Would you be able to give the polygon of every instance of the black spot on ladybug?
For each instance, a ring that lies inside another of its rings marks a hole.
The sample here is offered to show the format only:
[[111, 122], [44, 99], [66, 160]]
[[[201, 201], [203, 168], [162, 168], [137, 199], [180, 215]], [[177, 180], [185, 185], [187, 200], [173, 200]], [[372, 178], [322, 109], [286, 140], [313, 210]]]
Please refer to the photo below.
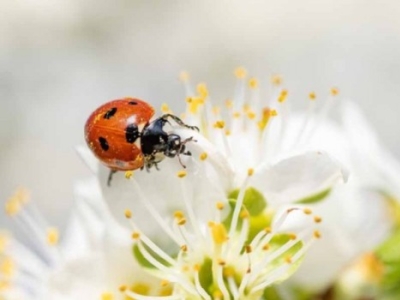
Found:
[[114, 107], [112, 108], [105, 113], [103, 117], [105, 119], [109, 119], [113, 116], [114, 116], [117, 111], [117, 109], [118, 108]]
[[104, 137], [99, 137], [99, 140], [98, 138], [101, 148], [105, 151], [107, 151], [109, 149], [109, 145], [107, 141]]
[[130, 143], [134, 143], [139, 136], [139, 132], [138, 128], [136, 124], [129, 124], [125, 129], [125, 137], [127, 142]]
[[134, 101], [131, 101], [127, 103], [130, 105], [137, 105], [138, 103]]

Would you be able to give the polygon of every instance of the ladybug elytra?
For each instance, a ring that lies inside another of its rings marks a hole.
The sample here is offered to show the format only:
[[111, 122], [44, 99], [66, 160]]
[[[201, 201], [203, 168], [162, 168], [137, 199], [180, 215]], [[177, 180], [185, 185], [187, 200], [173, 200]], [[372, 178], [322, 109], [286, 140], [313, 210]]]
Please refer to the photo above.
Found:
[[142, 100], [133, 98], [124, 98], [122, 99], [114, 100], [104, 104], [95, 110], [88, 119], [85, 125], [85, 138], [89, 147], [97, 158], [110, 169], [110, 174], [108, 180], [108, 185], [110, 185], [112, 176], [116, 171], [125, 171], [145, 168], [149, 170], [153, 167], [158, 168], [158, 163], [162, 161], [165, 157], [173, 157], [177, 156], [182, 166], [185, 167], [180, 160], [180, 154], [187, 155], [191, 155], [191, 153], [185, 149], [185, 144], [193, 139], [192, 137], [182, 140], [179, 135], [172, 133], [168, 133], [163, 130], [164, 125], [171, 119], [180, 126], [199, 131], [198, 127], [186, 125], [181, 119], [174, 115], [170, 114], [165, 114], [151, 121], [154, 114], [154, 108], [146, 102]]

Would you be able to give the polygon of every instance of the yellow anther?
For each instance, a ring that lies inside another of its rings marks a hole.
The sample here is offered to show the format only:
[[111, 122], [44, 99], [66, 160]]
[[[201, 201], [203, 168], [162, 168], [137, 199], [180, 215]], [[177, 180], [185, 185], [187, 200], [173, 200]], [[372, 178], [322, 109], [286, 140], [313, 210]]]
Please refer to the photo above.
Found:
[[188, 106], [190, 113], [195, 114], [197, 113], [200, 106], [204, 104], [204, 98], [198, 97], [189, 97], [185, 99], [188, 104]]
[[247, 73], [246, 69], [243, 68], [243, 67], [239, 67], [235, 69], [234, 74], [238, 79], [242, 79], [246, 77]]
[[268, 234], [270, 234], [272, 231], [271, 227], [267, 227], [263, 229], [265, 230], [264, 231]]
[[228, 109], [233, 107], [233, 101], [229, 99], [228, 98], [225, 102], [225, 105]]
[[215, 290], [213, 293], [213, 299], [217, 300], [222, 299], [223, 299], [223, 295], [221, 291], [219, 290]]
[[0, 292], [5, 291], [6, 291], [6, 290], [11, 288], [11, 285], [9, 281], [4, 280], [0, 280]]
[[256, 114], [252, 111], [251, 110], [247, 112], [247, 116], [250, 120], [251, 118], [251, 120], [256, 118]]
[[201, 83], [197, 85], [196, 90], [197, 88], [197, 93], [199, 94], [202, 99], [204, 99], [208, 97], [208, 91], [207, 87], [205, 83]]
[[227, 266], [228, 267], [224, 268], [223, 273], [225, 277], [233, 277], [235, 274], [235, 269], [233, 267]]
[[217, 121], [214, 123], [214, 128], [223, 129], [225, 125], [225, 122], [221, 120]]
[[246, 103], [246, 104], [243, 105], [243, 111], [245, 112], [249, 112], [247, 111], [251, 110], [251, 106], [250, 105]]
[[258, 79], [256, 78], [251, 78], [249, 81], [249, 86], [251, 89], [255, 89], [258, 88]]
[[278, 112], [274, 109], [272, 109], [271, 112], [271, 116], [274, 117], [278, 115]]
[[262, 113], [262, 117], [258, 124], [260, 130], [264, 130], [268, 123], [270, 119], [272, 111], [270, 108], [266, 107], [264, 107]]
[[187, 174], [188, 173], [184, 170], [181, 170], [177, 172], [177, 176], [180, 178], [184, 178]]
[[362, 256], [356, 264], [355, 267], [359, 269], [367, 278], [367, 280], [373, 283], [381, 283], [382, 279], [385, 274], [386, 269], [381, 259], [378, 257], [373, 253], [367, 253], [363, 255]]
[[248, 176], [252, 176], [254, 173], [254, 169], [253, 168], [249, 168], [247, 172]]
[[310, 92], [308, 96], [310, 100], [315, 100], [316, 99], [316, 95], [315, 92]]
[[185, 216], [183, 212], [184, 211], [178, 211], [180, 210], [174, 212], [174, 218], [179, 219], [184, 218]]
[[331, 95], [333, 96], [337, 96], [339, 93], [339, 89], [335, 87], [332, 87], [330, 91]]
[[282, 78], [280, 75], [273, 75], [271, 78], [271, 83], [277, 86], [282, 84], [283, 79]]
[[172, 113], [172, 111], [166, 103], [163, 103], [161, 106], [161, 112], [165, 114], [168, 113]]
[[145, 283], [142, 283], [138, 282], [140, 283], [135, 283], [131, 288], [132, 291], [138, 294], [145, 295], [149, 295], [151, 289], [149, 285]]
[[120, 284], [119, 289], [120, 292], [124, 292], [129, 288], [125, 285], [121, 285]]
[[264, 245], [263, 245], [262, 249], [265, 251], [268, 251], [270, 249], [270, 245], [268, 243]]
[[238, 118], [240, 118], [241, 114], [240, 112], [234, 112], [233, 115], [233, 117], [237, 119]]
[[185, 265], [182, 266], [182, 271], [185, 272], [187, 272], [191, 270], [190, 267], [191, 266]]
[[189, 72], [188, 74], [186, 71], [181, 71], [179, 75], [179, 80], [183, 82], [187, 82], [190, 78]]
[[163, 287], [165, 287], [169, 285], [170, 283], [170, 281], [165, 279], [163, 279], [162, 281], [161, 279], [160, 285]]
[[196, 272], [199, 272], [201, 268], [202, 267], [198, 264], [196, 264], [193, 266], [193, 270]]
[[47, 229], [47, 243], [52, 246], [58, 244], [59, 238], [59, 232], [57, 228], [52, 227]]
[[288, 234], [288, 235], [291, 240], [295, 240], [297, 237], [297, 235], [293, 233], [292, 233]]
[[319, 223], [322, 222], [322, 218], [319, 216], [314, 216], [314, 221], [315, 223]]
[[321, 235], [320, 231], [316, 230], [315, 230], [313, 234], [315, 238], [319, 239], [320, 237], [321, 239]]
[[278, 102], [280, 103], [284, 103], [282, 102], [286, 101], [288, 95], [288, 91], [284, 89], [285, 90], [282, 90], [278, 98]]
[[187, 245], [182, 245], [180, 248], [183, 252], [187, 252], [188, 249]]
[[126, 171], [125, 173], [125, 177], [126, 179], [130, 179], [133, 175], [133, 171]]
[[220, 107], [216, 106], [215, 105], [212, 109], [213, 114], [218, 115], [220, 112]]
[[219, 223], [215, 223], [212, 227], [211, 225], [211, 231], [213, 239], [215, 244], [219, 245], [222, 244], [228, 240], [227, 232], [225, 227], [223, 224]]
[[22, 188], [18, 188], [20, 189], [17, 189], [13, 196], [11, 196], [5, 205], [5, 210], [8, 216], [14, 216], [19, 213], [25, 203], [26, 204], [29, 200], [29, 193], [26, 189]]
[[4, 252], [9, 242], [9, 238], [7, 234], [3, 233], [0, 232], [0, 254]]
[[136, 231], [134, 232], [133, 232], [131, 236], [132, 238], [132, 239], [136, 240], [140, 239], [140, 233]]
[[210, 221], [207, 223], [208, 227], [213, 228], [211, 227], [215, 226], [215, 222], [211, 221]]
[[5, 210], [6, 214], [10, 216], [14, 216], [19, 213], [19, 212], [21, 209], [22, 208], [20, 203], [14, 199], [10, 199], [10, 200], [6, 202], [5, 206]]
[[249, 210], [243, 209], [240, 213], [240, 215], [239, 215], [241, 219], [245, 219], [249, 217], [250, 215], [248, 211]]
[[0, 274], [4, 276], [9, 278], [10, 277], [14, 274], [15, 268], [15, 266], [13, 260], [9, 257], [7, 257], [1, 261], [0, 264]]
[[207, 159], [208, 155], [206, 152], [204, 152], [200, 154], [200, 160], [204, 161], [205, 160]]
[[186, 221], [186, 218], [179, 218], [181, 219], [177, 219], [177, 223], [180, 227], [181, 226], [185, 225]]
[[225, 135], [227, 136], [231, 135], [231, 131], [228, 129], [225, 130]]
[[304, 208], [303, 211], [306, 215], [308, 215], [312, 214], [312, 210], [308, 208]]
[[114, 300], [114, 298], [113, 294], [109, 292], [104, 292], [106, 293], [102, 293], [101, 296], [101, 300]]
[[289, 264], [293, 263], [292, 262], [292, 257], [290, 256], [286, 256], [285, 258], [285, 262]]
[[245, 252], [247, 253], [251, 253], [252, 251], [252, 247], [250, 245], [246, 245], [245, 248]]
[[220, 259], [217, 260], [217, 263], [221, 266], [225, 266], [226, 265], [226, 261], [220, 258]]
[[132, 213], [131, 210], [127, 209], [126, 209], [124, 213], [126, 218], [129, 219], [132, 217]]
[[219, 202], [216, 203], [216, 207], [218, 210], [222, 210], [224, 207], [224, 203], [219, 201]]

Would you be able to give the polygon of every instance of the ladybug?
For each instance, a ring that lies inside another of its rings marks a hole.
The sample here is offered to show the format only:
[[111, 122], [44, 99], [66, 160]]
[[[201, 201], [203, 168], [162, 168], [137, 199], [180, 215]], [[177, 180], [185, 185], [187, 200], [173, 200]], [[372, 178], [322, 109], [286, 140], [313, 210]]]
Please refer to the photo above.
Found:
[[174, 121], [180, 126], [193, 130], [199, 131], [198, 127], [186, 125], [180, 118], [172, 114], [165, 114], [151, 121], [154, 114], [154, 108], [149, 104], [142, 100], [134, 98], [124, 98], [111, 101], [100, 106], [91, 114], [86, 122], [84, 130], [85, 139], [90, 149], [99, 160], [111, 170], [108, 179], [108, 185], [110, 185], [113, 174], [119, 171], [125, 171], [145, 168], [149, 171], [154, 166], [158, 171], [158, 164], [166, 157], [173, 157], [178, 156], [180, 164], [184, 167], [180, 159], [180, 154], [191, 156], [191, 153], [184, 148], [187, 142], [193, 141], [193, 137], [182, 140], [178, 134], [168, 133], [163, 130], [164, 124], [169, 123], [169, 119]]

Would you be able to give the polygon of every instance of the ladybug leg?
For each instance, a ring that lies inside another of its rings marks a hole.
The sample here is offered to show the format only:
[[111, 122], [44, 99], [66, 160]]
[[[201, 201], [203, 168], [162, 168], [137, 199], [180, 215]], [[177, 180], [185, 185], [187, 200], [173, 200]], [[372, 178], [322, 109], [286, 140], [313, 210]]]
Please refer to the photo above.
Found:
[[107, 184], [110, 188], [112, 179], [113, 175], [118, 171], [115, 170], [110, 170], [107, 182]]
[[164, 120], [166, 122], [168, 122], [168, 119], [171, 118], [173, 120], [179, 125], [186, 128], [193, 130], [199, 131], [199, 128], [195, 126], [191, 126], [186, 124], [178, 117], [172, 114], [165, 114], [160, 117], [160, 118]]

